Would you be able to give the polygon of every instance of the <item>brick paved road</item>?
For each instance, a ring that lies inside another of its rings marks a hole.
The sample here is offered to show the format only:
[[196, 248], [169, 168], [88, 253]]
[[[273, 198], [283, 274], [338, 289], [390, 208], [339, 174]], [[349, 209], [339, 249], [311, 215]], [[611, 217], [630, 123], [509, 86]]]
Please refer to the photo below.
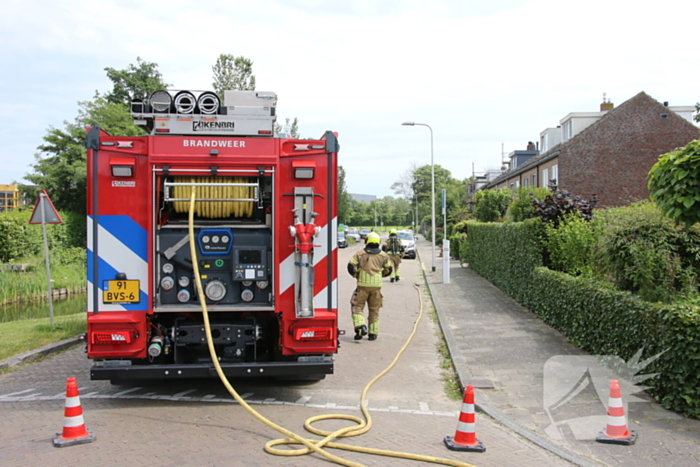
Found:
[[[329, 465], [328, 461], [316, 455], [299, 458], [280, 458], [263, 452], [264, 443], [280, 435], [258, 422], [228, 396], [219, 381], [184, 381], [159, 385], [113, 386], [107, 382], [89, 381], [87, 360], [79, 347], [0, 377], [0, 457], [3, 465], [21, 466], [104, 465], [192, 466]], [[419, 325], [419, 333], [393, 371], [376, 383], [367, 396], [375, 425], [368, 434], [342, 441], [351, 444], [457, 459], [481, 466], [568, 466], [565, 461], [519, 437], [486, 416], [478, 415], [477, 435], [487, 448], [484, 454], [456, 453], [444, 448], [443, 437], [454, 435], [461, 403], [445, 396], [436, 346], [436, 326], [426, 315]], [[382, 311], [380, 337], [376, 342], [353, 341], [348, 301], [353, 288], [352, 280], [341, 267], [340, 293], [341, 327], [349, 332], [342, 339], [335, 374], [318, 383], [306, 385], [255, 380], [237, 380], [234, 385], [256, 409], [276, 422], [300, 434], [304, 434], [303, 423], [308, 417], [326, 413], [360, 414], [358, 407], [361, 390], [370, 379], [388, 365], [409, 334], [418, 314], [418, 295], [412, 284], [420, 280], [418, 261], [405, 261], [402, 266], [402, 282], [384, 285], [385, 307]], [[86, 424], [98, 437], [94, 443], [58, 449], [52, 446], [51, 436], [62, 429], [65, 379], [74, 375], [78, 381]], [[339, 455], [367, 465], [396, 466], [420, 465], [412, 461], [333, 451]], [[327, 429], [338, 429], [345, 422], [327, 421], [318, 426]], [[353, 247], [341, 252], [341, 263], [343, 267], [352, 252]], [[430, 300], [424, 296], [426, 314], [430, 309]]]

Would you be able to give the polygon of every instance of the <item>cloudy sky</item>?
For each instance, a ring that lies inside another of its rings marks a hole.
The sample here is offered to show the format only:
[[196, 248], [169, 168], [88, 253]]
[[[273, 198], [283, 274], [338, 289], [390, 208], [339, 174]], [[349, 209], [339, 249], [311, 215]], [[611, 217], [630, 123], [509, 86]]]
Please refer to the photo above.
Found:
[[700, 16], [699, 0], [666, 0], [653, 3], [623, 0], [568, 2], [557, 0], [214, 0], [210, 1], [60, 0], [4, 0], [0, 21], [0, 184], [23, 180], [48, 129], [76, 119], [79, 102], [112, 88], [103, 68], [125, 69], [139, 57], [158, 64], [165, 81], [180, 89], [212, 89], [212, 66], [222, 52], [252, 59], [258, 90], [277, 92], [279, 117], [298, 117], [302, 137], [318, 137], [326, 130], [338, 131], [349, 192], [380, 196], [393, 195], [390, 186], [413, 165], [429, 165], [431, 153], [429, 128], [400, 126], [409, 120], [430, 125], [434, 138], [434, 161], [462, 180], [476, 172], [501, 167], [501, 156], [537, 140], [542, 129], [556, 125], [567, 113], [598, 111], [604, 92], [617, 106], [641, 91], [672, 105], [693, 105], [700, 100], [697, 20]]

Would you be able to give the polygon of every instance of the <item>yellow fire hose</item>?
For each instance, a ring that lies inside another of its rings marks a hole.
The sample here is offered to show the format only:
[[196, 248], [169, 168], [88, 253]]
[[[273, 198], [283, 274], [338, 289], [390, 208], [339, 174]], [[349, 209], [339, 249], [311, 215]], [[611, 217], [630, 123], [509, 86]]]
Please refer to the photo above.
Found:
[[[437, 464], [461, 467], [476, 467], [468, 463], [443, 458], [356, 446], [333, 442], [335, 438], [357, 436], [365, 433], [371, 429], [372, 425], [371, 415], [366, 407], [366, 395], [372, 385], [393, 368], [402, 354], [408, 346], [415, 334], [423, 313], [422, 298], [419, 288], [415, 286], [420, 298], [420, 312], [409, 337], [392, 362], [366, 385], [362, 393], [360, 405], [364, 420], [356, 416], [340, 414], [330, 414], [311, 417], [303, 424], [306, 430], [317, 435], [326, 437], [320, 440], [310, 440], [294, 433], [264, 417], [247, 403], [230, 384], [219, 363], [212, 339], [207, 307], [199, 273], [195, 242], [189, 241], [196, 286], [202, 309], [207, 338], [208, 349], [218, 375], [224, 385], [237, 402], [258, 420], [283, 434], [286, 438], [269, 441], [264, 448], [267, 453], [283, 456], [298, 456], [314, 452], [336, 463], [350, 467], [363, 467], [362, 465], [342, 458], [328, 452], [323, 448], [328, 447], [363, 453], [422, 461]], [[354, 421], [357, 425], [342, 428], [333, 432], [329, 432], [311, 427], [314, 422], [330, 419], [340, 419]], [[189, 238], [194, 239], [194, 210], [196, 195], [196, 187], [192, 186], [189, 214]], [[281, 450], [273, 447], [281, 444], [293, 444], [306, 446], [305, 448]]]

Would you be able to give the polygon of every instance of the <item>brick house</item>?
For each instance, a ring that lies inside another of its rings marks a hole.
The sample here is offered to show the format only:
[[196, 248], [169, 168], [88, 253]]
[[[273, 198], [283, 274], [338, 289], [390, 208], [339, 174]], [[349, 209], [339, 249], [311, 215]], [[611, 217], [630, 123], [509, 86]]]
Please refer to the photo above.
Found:
[[482, 185], [482, 189], [548, 186], [549, 180], [555, 180], [559, 187], [584, 198], [597, 193], [600, 207], [620, 206], [648, 198], [647, 179], [648, 172], [661, 155], [699, 138], [698, 129], [692, 122], [695, 106], [669, 107], [667, 103], [660, 103], [645, 93], [641, 92], [616, 108], [611, 102], [602, 102], [600, 112], [585, 112], [571, 113], [560, 120], [560, 127], [545, 129], [540, 135], [539, 150], [531, 142], [526, 151], [515, 151], [511, 153], [509, 167], [498, 177]]

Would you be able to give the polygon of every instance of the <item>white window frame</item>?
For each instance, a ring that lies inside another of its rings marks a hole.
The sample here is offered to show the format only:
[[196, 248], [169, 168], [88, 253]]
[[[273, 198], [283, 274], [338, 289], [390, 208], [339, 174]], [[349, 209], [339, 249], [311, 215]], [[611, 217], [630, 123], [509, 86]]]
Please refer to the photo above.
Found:
[[541, 174], [542, 186], [546, 188], [549, 184], [549, 172], [547, 168], [543, 169], [542, 168]]

